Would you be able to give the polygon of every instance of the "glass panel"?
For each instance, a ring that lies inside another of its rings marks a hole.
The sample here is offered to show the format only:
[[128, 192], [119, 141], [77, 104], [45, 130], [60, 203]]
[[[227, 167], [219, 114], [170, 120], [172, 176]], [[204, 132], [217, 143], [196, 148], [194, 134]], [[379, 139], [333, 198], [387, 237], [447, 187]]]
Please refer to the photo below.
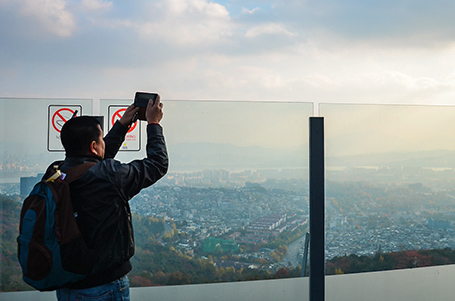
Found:
[[[396, 253], [395, 263], [387, 262], [387, 256], [394, 252], [405, 250], [419, 250], [455, 248], [455, 237], [451, 224], [454, 220], [455, 203], [453, 197], [453, 185], [455, 178], [455, 139], [451, 139], [455, 129], [455, 108], [438, 106], [357, 105], [322, 104], [321, 115], [325, 117], [326, 157], [326, 256], [328, 273], [366, 272], [367, 271], [429, 265], [416, 252], [415, 259], [403, 264]], [[343, 267], [332, 263], [332, 258], [351, 254], [371, 256], [369, 263], [347, 259]]]
[[[169, 173], [154, 186], [144, 190], [130, 202], [134, 217], [137, 251], [132, 260], [134, 268], [130, 278], [133, 286], [215, 282], [300, 276], [302, 237], [307, 230], [308, 206], [308, 117], [312, 115], [313, 107], [311, 103], [253, 102], [164, 101], [164, 117], [162, 123], [168, 146], [170, 165]], [[49, 151], [47, 136], [50, 128], [67, 118], [68, 111], [56, 113], [60, 108], [49, 109], [50, 105], [81, 105], [83, 115], [92, 115], [92, 100], [0, 99], [1, 111], [9, 113], [2, 118], [2, 150], [1, 167], [2, 227], [8, 225], [9, 232], [2, 236], [2, 253], [6, 250], [9, 264], [2, 264], [2, 291], [29, 289], [20, 279], [20, 273], [15, 257], [19, 202], [26, 196], [19, 191], [19, 178], [41, 174], [51, 161], [64, 158], [63, 152]], [[128, 106], [132, 100], [100, 100], [99, 115], [104, 116], [104, 130], [108, 131], [112, 117], [118, 110], [109, 112], [109, 106]], [[140, 150], [126, 149], [117, 156], [120, 161], [127, 162], [144, 156], [146, 138], [144, 122], [139, 131]]]
[[[307, 229], [308, 207], [307, 177], [308, 173], [308, 118], [312, 112], [312, 104], [291, 103], [164, 101], [164, 112], [163, 125], [170, 158], [170, 168], [167, 176], [154, 186], [145, 190], [130, 202], [133, 211], [141, 217], [135, 220], [137, 251], [132, 261], [134, 266], [130, 279], [134, 285], [178, 284], [263, 279], [271, 277], [300, 276], [302, 237]], [[169, 253], [176, 254], [165, 264], [159, 264], [161, 257], [168, 257]], [[120, 155], [126, 158], [133, 155], [125, 152]], [[147, 227], [147, 223], [155, 224], [155, 228]], [[160, 226], [168, 231], [162, 234]], [[278, 272], [283, 265], [289, 267]]]
[[54, 161], [64, 159], [60, 140], [59, 131], [64, 122], [78, 110], [77, 115], [83, 114], [92, 115], [92, 100], [84, 99], [6, 99], [2, 98], [0, 102], [0, 196], [0, 261], [1, 276], [0, 285], [0, 291], [30, 290], [31, 288], [22, 281], [22, 277], [16, 254], [17, 247], [16, 240], [18, 235], [20, 208], [21, 202], [31, 190], [34, 184], [38, 182], [48, 165]]
[[[36, 173], [41, 173], [54, 160], [64, 159], [63, 150], [59, 138], [59, 130], [66, 119], [70, 118], [74, 113], [74, 109], [78, 110], [77, 115], [91, 115], [92, 111], [92, 100], [84, 99], [0, 99], [1, 124], [0, 141], [1, 162], [0, 175], [0, 183], [19, 183], [19, 178], [27, 176], [36, 176]], [[16, 189], [6, 193], [19, 193], [18, 184]]]

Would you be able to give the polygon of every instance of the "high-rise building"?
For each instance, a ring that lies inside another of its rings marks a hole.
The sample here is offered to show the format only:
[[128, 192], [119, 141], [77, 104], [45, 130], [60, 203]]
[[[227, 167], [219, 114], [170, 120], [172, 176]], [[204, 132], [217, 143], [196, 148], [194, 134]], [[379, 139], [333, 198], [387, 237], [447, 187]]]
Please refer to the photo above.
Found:
[[20, 195], [22, 196], [26, 196], [30, 193], [34, 186], [34, 185], [40, 181], [44, 174], [38, 174], [37, 176], [23, 177], [20, 178]]

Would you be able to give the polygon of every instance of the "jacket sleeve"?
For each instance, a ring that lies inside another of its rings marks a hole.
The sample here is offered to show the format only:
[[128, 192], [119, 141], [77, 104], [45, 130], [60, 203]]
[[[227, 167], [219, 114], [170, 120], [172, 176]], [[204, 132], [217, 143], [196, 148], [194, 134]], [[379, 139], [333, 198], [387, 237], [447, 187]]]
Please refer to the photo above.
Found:
[[146, 147], [147, 157], [141, 160], [135, 160], [127, 164], [123, 164], [115, 160], [110, 160], [116, 169], [114, 181], [117, 183], [117, 188], [124, 197], [124, 199], [129, 200], [135, 195], [139, 193], [141, 189], [145, 188], [153, 184], [160, 179], [167, 173], [168, 167], [168, 156], [162, 127], [157, 124], [151, 124], [147, 126], [147, 143]]
[[117, 121], [108, 133], [104, 138], [105, 146], [105, 150], [104, 159], [111, 159], [115, 157], [123, 143], [125, 139], [125, 136], [128, 130], [128, 128], [124, 126], [118, 121]]

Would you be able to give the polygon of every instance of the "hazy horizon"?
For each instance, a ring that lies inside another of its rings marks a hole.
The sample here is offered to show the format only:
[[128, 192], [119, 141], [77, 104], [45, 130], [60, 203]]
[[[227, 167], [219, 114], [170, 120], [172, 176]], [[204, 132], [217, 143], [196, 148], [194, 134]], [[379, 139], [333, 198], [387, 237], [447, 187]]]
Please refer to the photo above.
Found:
[[[184, 170], [211, 169], [307, 168], [308, 164], [309, 117], [313, 115], [313, 103], [268, 102], [164, 101], [164, 116], [162, 123], [170, 157], [170, 172]], [[455, 115], [455, 107], [345, 104], [320, 104], [320, 115], [324, 117], [325, 126], [326, 166], [384, 165], [409, 164], [413, 166], [446, 167], [455, 167], [455, 158], [451, 152], [455, 150], [455, 139], [450, 139], [450, 133], [455, 132], [455, 123], [451, 117]], [[64, 158], [64, 152], [49, 152], [46, 146], [50, 126], [49, 105], [81, 105], [83, 114], [90, 114], [94, 111], [105, 117], [105, 130], [109, 121], [108, 105], [129, 105], [133, 100], [100, 100], [100, 108], [94, 108], [92, 100], [44, 99], [1, 99], [0, 104], [2, 110], [9, 113], [4, 116], [1, 135], [2, 162], [12, 156], [38, 164], [37, 170], [53, 161]], [[145, 156], [145, 126], [141, 126], [141, 151], [119, 152], [117, 159], [126, 162]]]

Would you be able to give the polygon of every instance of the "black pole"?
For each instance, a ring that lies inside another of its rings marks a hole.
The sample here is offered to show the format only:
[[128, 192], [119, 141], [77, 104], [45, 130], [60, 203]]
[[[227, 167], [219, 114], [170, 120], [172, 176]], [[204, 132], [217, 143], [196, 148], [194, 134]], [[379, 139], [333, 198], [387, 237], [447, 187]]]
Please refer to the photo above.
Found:
[[309, 286], [310, 301], [320, 301], [325, 300], [325, 208], [324, 153], [324, 121], [323, 117], [310, 117], [309, 156], [310, 154], [309, 171], [310, 175], [309, 180], [309, 187], [310, 201], [309, 205], [310, 215], [310, 267]]
[[301, 277], [305, 277], [306, 273], [307, 262], [309, 245], [310, 236], [309, 232], [306, 232], [304, 246], [304, 252], [302, 262], [302, 270]]

